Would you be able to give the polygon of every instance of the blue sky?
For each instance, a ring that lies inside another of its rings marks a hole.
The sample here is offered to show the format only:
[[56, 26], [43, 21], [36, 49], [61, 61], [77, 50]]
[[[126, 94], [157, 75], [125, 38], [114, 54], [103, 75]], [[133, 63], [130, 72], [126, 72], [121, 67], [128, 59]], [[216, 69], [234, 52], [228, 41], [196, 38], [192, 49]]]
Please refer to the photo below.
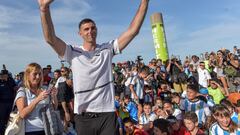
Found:
[[[154, 47], [152, 37], [150, 19], [150, 15], [156, 12], [163, 12], [169, 54], [179, 55], [183, 57], [190, 54], [199, 54], [202, 52], [217, 50], [223, 47], [230, 49], [236, 44], [240, 49], [240, 0], [154, 0], [150, 0], [149, 9], [143, 25], [139, 34], [120, 55], [114, 58], [114, 62], [130, 60], [135, 60], [137, 55], [142, 55], [146, 62], [155, 56]], [[5, 64], [10, 71], [14, 73], [22, 71], [29, 62], [36, 62], [42, 65], [43, 67], [50, 63], [54, 69], [60, 67], [60, 62], [56, 54], [45, 42], [43, 38], [38, 7], [37, 0], [0, 0], [0, 64]], [[98, 29], [98, 43], [105, 42], [116, 38], [127, 29], [138, 7], [140, 0], [55, 0], [51, 6], [53, 22], [55, 26], [56, 34], [68, 44], [81, 45], [82, 39], [77, 35], [78, 29], [78, 24], [80, 20], [86, 17], [92, 18], [96, 21]]]

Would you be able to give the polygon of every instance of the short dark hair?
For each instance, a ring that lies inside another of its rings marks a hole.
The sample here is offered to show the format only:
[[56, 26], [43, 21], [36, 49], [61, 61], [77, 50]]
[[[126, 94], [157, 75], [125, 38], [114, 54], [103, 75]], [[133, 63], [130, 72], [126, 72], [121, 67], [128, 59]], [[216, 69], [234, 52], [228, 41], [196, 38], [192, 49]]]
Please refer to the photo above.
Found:
[[124, 99], [130, 99], [130, 96], [128, 95], [126, 95], [125, 94]]
[[90, 22], [94, 24], [95, 26], [96, 24], [93, 20], [89, 18], [84, 18], [86, 19], [81, 20], [79, 24], [79, 29], [80, 29], [82, 25], [86, 23], [90, 23]]
[[198, 118], [195, 112], [189, 111], [190, 112], [186, 112], [184, 115], [184, 119], [192, 121], [194, 123], [198, 122]]
[[199, 92], [199, 86], [194, 84], [188, 84], [187, 87], [187, 89], [190, 89], [196, 92]]
[[171, 134], [169, 132], [169, 125], [170, 127], [169, 121], [168, 121], [165, 119], [156, 119], [156, 121], [155, 119], [153, 123], [154, 127], [155, 127], [159, 129], [160, 130], [162, 131], [160, 132], [167, 133], [167, 135]]
[[57, 72], [55, 73], [61, 74], [61, 71], [58, 69], [57, 69], [53, 72]]
[[150, 72], [150, 70], [148, 66], [142, 66], [144, 67], [140, 68], [139, 73], [145, 72], [143, 73], [149, 74]]
[[169, 104], [173, 105], [173, 104], [170, 99], [165, 99], [163, 102], [163, 106], [165, 104]]
[[131, 119], [128, 117], [127, 117], [123, 119], [123, 124], [128, 123], [133, 123]]
[[150, 102], [146, 102], [142, 105], [145, 106], [150, 106], [151, 108], [152, 104]]

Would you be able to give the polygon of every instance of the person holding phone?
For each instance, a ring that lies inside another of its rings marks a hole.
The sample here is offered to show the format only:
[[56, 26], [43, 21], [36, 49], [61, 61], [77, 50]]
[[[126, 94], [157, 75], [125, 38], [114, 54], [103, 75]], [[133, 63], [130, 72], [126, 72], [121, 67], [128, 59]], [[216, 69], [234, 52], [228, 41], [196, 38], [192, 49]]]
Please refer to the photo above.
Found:
[[40, 113], [42, 108], [43, 108], [47, 105], [49, 100], [47, 100], [50, 95], [55, 108], [57, 105], [57, 96], [56, 98], [57, 93], [57, 89], [53, 88], [50, 90], [46, 90], [42, 89], [42, 85], [43, 77], [42, 69], [40, 65], [36, 63], [30, 63], [26, 68], [24, 74], [24, 80], [23, 82], [24, 86], [19, 88], [15, 100], [17, 108], [19, 112], [21, 119], [22, 117], [25, 121], [25, 135], [45, 135], [44, 128], [44, 126], [42, 118], [40, 118]]

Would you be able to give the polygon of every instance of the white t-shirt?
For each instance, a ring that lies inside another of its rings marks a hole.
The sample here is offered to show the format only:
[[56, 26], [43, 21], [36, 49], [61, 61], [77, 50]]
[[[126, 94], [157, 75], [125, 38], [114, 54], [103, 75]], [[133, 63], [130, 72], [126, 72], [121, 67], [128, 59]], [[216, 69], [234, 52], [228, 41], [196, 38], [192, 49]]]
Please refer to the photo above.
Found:
[[117, 39], [112, 41], [98, 45], [98, 43], [94, 51], [86, 51], [82, 48], [78, 46], [67, 45], [64, 56], [62, 59], [68, 62], [71, 66], [73, 77], [74, 99], [74, 113], [79, 114], [82, 112], [115, 112], [114, 103], [114, 86], [112, 82], [113, 81], [112, 66], [112, 60], [113, 56], [120, 53]]
[[[41, 109], [47, 105], [48, 103], [49, 105], [49, 98], [46, 99], [41, 101], [35, 106], [35, 107], [32, 112], [28, 114], [28, 116], [24, 119], [25, 123], [25, 132], [44, 131], [44, 126], [43, 121], [41, 117]], [[21, 97], [25, 97], [26, 99], [26, 104], [28, 105], [35, 100], [36, 97], [37, 99], [37, 95], [33, 94], [29, 89], [22, 87], [20, 87], [15, 98], [15, 101]]]
[[59, 83], [65, 82], [66, 80], [66, 78], [61, 76], [62, 77], [59, 77], [54, 87], [57, 88], [59, 88]]
[[203, 69], [203, 70], [200, 68], [198, 68], [197, 72], [198, 70], [199, 80], [200, 81], [198, 81], [200, 85], [206, 88], [208, 87], [208, 80], [212, 78], [211, 77], [207, 69]]

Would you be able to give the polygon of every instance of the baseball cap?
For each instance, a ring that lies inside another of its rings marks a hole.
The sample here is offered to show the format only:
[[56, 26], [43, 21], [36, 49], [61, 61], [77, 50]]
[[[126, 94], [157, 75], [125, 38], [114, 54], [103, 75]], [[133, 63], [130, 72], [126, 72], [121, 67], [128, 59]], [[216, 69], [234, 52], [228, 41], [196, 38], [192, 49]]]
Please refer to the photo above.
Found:
[[204, 95], [208, 94], [208, 89], [206, 88], [201, 88], [199, 91], [199, 93], [204, 94]]

